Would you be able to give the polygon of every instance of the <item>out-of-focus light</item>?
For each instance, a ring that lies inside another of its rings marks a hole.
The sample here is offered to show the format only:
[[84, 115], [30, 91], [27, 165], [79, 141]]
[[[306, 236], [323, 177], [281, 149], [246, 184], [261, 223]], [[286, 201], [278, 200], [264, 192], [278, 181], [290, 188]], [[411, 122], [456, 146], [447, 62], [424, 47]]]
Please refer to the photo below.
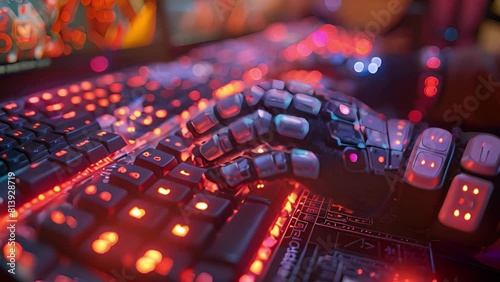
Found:
[[331, 12], [337, 11], [340, 8], [342, 4], [342, 0], [324, 0], [325, 7]]
[[458, 33], [457, 29], [453, 27], [450, 27], [446, 29], [444, 33], [444, 38], [448, 41], [452, 42], [456, 40], [458, 37]]
[[425, 84], [425, 86], [437, 86], [439, 82], [439, 81], [436, 77], [432, 76], [430, 76], [426, 78], [424, 82]]
[[436, 57], [432, 57], [428, 59], [426, 65], [427, 63], [427, 67], [431, 69], [435, 69], [439, 68], [439, 67], [441, 63], [440, 59]]
[[362, 72], [364, 68], [364, 64], [361, 62], [356, 62], [354, 65], [354, 69], [357, 73], [361, 73]]
[[351, 153], [349, 156], [349, 160], [353, 163], [357, 162], [358, 158], [358, 155], [354, 153]]
[[368, 70], [371, 74], [375, 74], [378, 70], [378, 68], [377, 64], [373, 63], [370, 63], [368, 66]]
[[424, 91], [424, 95], [428, 97], [432, 97], [436, 95], [437, 93], [437, 88], [434, 86], [429, 86], [425, 87]]
[[377, 67], [381, 67], [382, 63], [382, 61], [380, 57], [374, 57], [371, 59], [371, 63], [373, 63], [377, 65]]
[[420, 111], [416, 110], [412, 110], [408, 115], [409, 120], [412, 122], [417, 123], [415, 122], [420, 122], [422, 118], [422, 113]]
[[312, 34], [312, 39], [316, 46], [317, 45], [319, 47], [323, 47], [327, 45], [329, 40], [328, 35], [326, 32], [319, 30]]
[[102, 56], [96, 56], [90, 60], [90, 66], [93, 71], [99, 73], [104, 71], [108, 68], [109, 64], [108, 60], [106, 57]]

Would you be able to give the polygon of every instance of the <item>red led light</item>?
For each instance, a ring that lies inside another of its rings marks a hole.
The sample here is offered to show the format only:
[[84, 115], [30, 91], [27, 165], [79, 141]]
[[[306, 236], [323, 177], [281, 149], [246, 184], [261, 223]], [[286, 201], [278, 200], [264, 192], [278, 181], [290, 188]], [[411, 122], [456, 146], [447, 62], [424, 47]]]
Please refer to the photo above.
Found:
[[102, 56], [96, 56], [90, 60], [90, 66], [93, 71], [99, 73], [104, 71], [108, 68], [109, 64], [108, 60], [106, 57]]
[[421, 112], [417, 110], [412, 110], [408, 115], [409, 120], [412, 122], [419, 122], [421, 121], [423, 116]]
[[427, 63], [427, 67], [431, 69], [435, 69], [439, 68], [439, 67], [441, 63], [440, 59], [436, 57], [432, 57], [428, 59], [426, 65]]
[[434, 86], [427, 86], [429, 87], [425, 87], [424, 92], [425, 96], [430, 97], [432, 97], [436, 95], [437, 93], [437, 88]]

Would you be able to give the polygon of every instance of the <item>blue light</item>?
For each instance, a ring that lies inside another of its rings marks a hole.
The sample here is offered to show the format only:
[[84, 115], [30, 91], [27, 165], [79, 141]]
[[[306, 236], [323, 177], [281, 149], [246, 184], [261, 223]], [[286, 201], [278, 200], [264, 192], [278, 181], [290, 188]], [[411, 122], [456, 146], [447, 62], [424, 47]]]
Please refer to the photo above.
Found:
[[381, 58], [377, 57], [374, 57], [371, 59], [371, 63], [373, 63], [377, 65], [377, 67], [381, 67], [382, 62]]
[[364, 68], [364, 64], [361, 62], [356, 62], [354, 65], [354, 69], [357, 73], [361, 73], [362, 72]]
[[378, 70], [378, 68], [377, 64], [373, 63], [370, 63], [368, 66], [368, 70], [371, 74], [375, 74]]
[[458, 33], [457, 29], [453, 27], [450, 27], [446, 29], [444, 33], [444, 38], [448, 41], [452, 42], [456, 40], [458, 37]]

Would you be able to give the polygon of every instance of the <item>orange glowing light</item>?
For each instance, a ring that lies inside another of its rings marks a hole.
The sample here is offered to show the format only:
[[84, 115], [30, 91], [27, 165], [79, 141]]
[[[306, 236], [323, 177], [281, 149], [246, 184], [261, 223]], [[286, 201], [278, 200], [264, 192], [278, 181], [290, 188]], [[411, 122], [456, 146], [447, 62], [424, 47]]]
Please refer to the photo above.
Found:
[[117, 233], [115, 232], [105, 232], [100, 235], [99, 239], [102, 239], [107, 241], [111, 243], [112, 244], [116, 244], [119, 238]]
[[61, 211], [56, 210], [51, 213], [50, 217], [53, 222], [57, 224], [62, 224], [66, 221], [66, 217], [65, 216]]
[[292, 210], [292, 207], [290, 202], [287, 202], [285, 205], [284, 210], [288, 212], [289, 214]]
[[157, 110], [155, 114], [157, 118], [165, 118], [167, 115], [167, 111], [163, 109], [159, 110]]
[[465, 192], [469, 191], [468, 190], [468, 186], [467, 185], [463, 185], [462, 190]]
[[384, 163], [385, 162], [385, 158], [383, 156], [379, 156], [378, 158], [378, 162], [380, 163]]
[[457, 208], [454, 212], [454, 216], [457, 217], [460, 215], [460, 212]]
[[63, 88], [62, 88], [58, 90], [57, 91], [57, 95], [60, 97], [64, 97], [68, 96], [68, 90]]
[[37, 198], [41, 201], [45, 200], [45, 195], [41, 194], [39, 194]]
[[396, 140], [395, 143], [396, 145], [400, 145], [401, 143], [401, 141], [400, 140]]
[[56, 193], [61, 191], [61, 187], [59, 186], [55, 186], [53, 189], [54, 193], [55, 191]]
[[181, 118], [184, 119], [188, 119], [190, 115], [188, 111], [186, 111], [186, 110], [181, 113]]
[[58, 111], [62, 109], [64, 105], [63, 103], [56, 103], [58, 104], [54, 104], [46, 106], [47, 111], [51, 112]]
[[250, 267], [250, 271], [253, 273], [257, 275], [260, 275], [263, 269], [263, 265], [262, 261], [258, 260], [255, 260]]
[[61, 116], [65, 119], [70, 119], [76, 116], [76, 112], [75, 111], [72, 111], [68, 112], [62, 115], [64, 116]]
[[104, 107], [108, 107], [109, 105], [109, 100], [104, 98], [100, 99], [99, 99], [97, 103], [98, 103], [99, 106]]
[[83, 99], [79, 96], [73, 96], [72, 98], [71, 96], [70, 102], [75, 105], [80, 104], [82, 100]]
[[137, 207], [133, 207], [129, 212], [129, 215], [132, 217], [139, 219], [143, 217], [146, 213], [147, 212], [143, 209]]
[[69, 227], [74, 228], [76, 228], [78, 224], [78, 223], [75, 218], [71, 216], [67, 216], [66, 219], [66, 223]]
[[69, 91], [73, 93], [78, 93], [80, 91], [80, 87], [78, 85], [74, 84], [69, 87]]
[[42, 99], [46, 101], [51, 100], [53, 97], [54, 96], [50, 93], [47, 92], [42, 94]]
[[159, 187], [157, 191], [158, 191], [159, 194], [164, 195], [169, 195], [171, 191], [170, 189], [162, 187]]
[[[23, 253], [23, 249], [20, 243], [17, 242], [14, 246], [9, 246], [8, 242], [4, 244], [3, 251], [4, 258], [8, 259], [8, 256], [12, 253], [14, 253], [16, 259], [20, 259], [21, 258]], [[13, 251], [15, 252], [11, 252], [11, 249], [15, 250]]]
[[92, 83], [88, 81], [85, 81], [81, 82], [81, 88], [84, 90], [88, 90], [92, 88]]
[[464, 219], [467, 221], [471, 219], [471, 214], [470, 213], [466, 213], [464, 216]]
[[152, 259], [146, 257], [142, 257], [138, 259], [136, 263], [136, 267], [137, 271], [143, 274], [146, 274], [151, 272], [156, 268], [156, 264], [155, 263]]
[[92, 112], [96, 110], [96, 105], [94, 104], [89, 104], [85, 106], [85, 109], [90, 112]]
[[89, 91], [90, 92], [85, 92], [83, 95], [83, 99], [90, 101], [95, 99], [96, 97], [94, 93]]
[[30, 97], [28, 100], [29, 103], [35, 104], [39, 102], [40, 101], [39, 97], [33, 96], [35, 97]]
[[244, 90], [245, 84], [241, 81], [233, 81], [219, 88], [213, 92], [213, 97], [216, 99], [221, 99], [223, 98], [232, 96]]
[[185, 176], [190, 176], [190, 173], [183, 170], [181, 170], [180, 173], [181, 174]]
[[204, 202], [198, 202], [195, 204], [195, 208], [199, 210], [207, 210], [208, 206], [208, 204]]
[[171, 233], [176, 236], [180, 237], [184, 237], [188, 234], [189, 230], [189, 226], [185, 225], [176, 224], [172, 230]]
[[431, 168], [434, 168], [435, 167], [435, 163], [433, 161], [430, 165]]
[[99, 198], [106, 202], [110, 201], [112, 197], [111, 193], [107, 192], [108, 191], [104, 191], [99, 194]]
[[249, 77], [253, 80], [257, 81], [261, 79], [262, 79], [262, 71], [258, 68], [253, 68], [248, 71]]
[[280, 234], [280, 230], [279, 226], [275, 225], [270, 232], [271, 235], [275, 237], [278, 237]]
[[201, 100], [198, 104], [198, 108], [199, 110], [203, 110], [207, 108], [208, 105], [206, 101], [205, 100]]
[[113, 94], [109, 96], [109, 101], [112, 103], [118, 103], [120, 102], [122, 98], [120, 94]]
[[439, 138], [438, 141], [439, 143], [443, 143], [444, 139], [443, 141], [443, 138]]
[[155, 128], [153, 131], [154, 134], [157, 135], [161, 135], [162, 132], [160, 128]]
[[480, 189], [476, 188], [473, 190], [473, 194], [478, 195], [479, 194], [479, 190]]
[[199, 91], [195, 90], [194, 90], [189, 93], [189, 97], [192, 101], [196, 101], [199, 100], [201, 95]]
[[99, 254], [103, 254], [109, 251], [109, 250], [112, 246], [109, 241], [101, 239], [97, 239], [99, 240], [95, 240], [92, 244], [92, 248], [94, 251], [95, 252]]
[[258, 250], [257, 257], [260, 259], [264, 261], [268, 260], [271, 254], [271, 249], [266, 247], [262, 247]]
[[85, 193], [89, 195], [95, 194], [97, 191], [97, 187], [94, 185], [90, 185], [85, 188]]

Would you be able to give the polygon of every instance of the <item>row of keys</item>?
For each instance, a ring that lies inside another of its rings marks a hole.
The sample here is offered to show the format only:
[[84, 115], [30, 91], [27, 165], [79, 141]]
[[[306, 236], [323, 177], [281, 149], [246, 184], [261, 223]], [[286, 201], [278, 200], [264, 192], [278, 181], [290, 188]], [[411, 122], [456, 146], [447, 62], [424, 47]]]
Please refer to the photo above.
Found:
[[316, 155], [312, 152], [300, 149], [292, 149], [290, 153], [278, 152], [261, 154], [251, 159], [243, 157], [236, 158], [235, 160], [217, 169], [214, 173], [216, 176], [220, 175], [225, 183], [230, 187], [235, 187], [245, 182], [252, 180], [269, 178], [291, 172], [298, 177], [309, 179], [318, 179], [320, 171], [320, 163]]

